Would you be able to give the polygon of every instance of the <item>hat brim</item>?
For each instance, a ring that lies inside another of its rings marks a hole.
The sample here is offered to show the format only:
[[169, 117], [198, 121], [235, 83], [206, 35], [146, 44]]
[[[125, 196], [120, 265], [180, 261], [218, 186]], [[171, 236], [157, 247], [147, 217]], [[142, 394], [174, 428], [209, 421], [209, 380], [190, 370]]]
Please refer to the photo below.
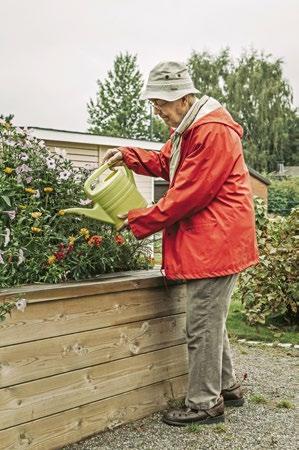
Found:
[[155, 99], [169, 101], [174, 101], [179, 99], [189, 94], [196, 94], [200, 92], [194, 87], [194, 88], [185, 89], [181, 90], [169, 91], [155, 90], [157, 91], [151, 90], [146, 90], [141, 93], [141, 100]]

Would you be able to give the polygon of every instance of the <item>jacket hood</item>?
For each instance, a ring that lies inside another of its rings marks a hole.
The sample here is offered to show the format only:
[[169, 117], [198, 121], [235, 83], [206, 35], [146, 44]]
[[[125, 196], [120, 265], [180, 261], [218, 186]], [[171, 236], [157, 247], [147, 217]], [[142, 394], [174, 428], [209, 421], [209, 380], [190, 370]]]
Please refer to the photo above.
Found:
[[195, 121], [189, 128], [186, 133], [202, 125], [209, 123], [219, 123], [228, 126], [234, 130], [238, 134], [241, 139], [243, 135], [243, 128], [235, 121], [227, 110], [216, 100], [211, 97], [208, 100], [201, 109]]

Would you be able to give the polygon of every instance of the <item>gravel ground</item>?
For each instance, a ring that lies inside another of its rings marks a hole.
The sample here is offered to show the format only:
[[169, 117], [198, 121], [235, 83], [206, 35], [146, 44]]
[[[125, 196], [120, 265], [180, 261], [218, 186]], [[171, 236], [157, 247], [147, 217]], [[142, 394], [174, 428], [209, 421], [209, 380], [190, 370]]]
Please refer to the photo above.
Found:
[[[295, 391], [296, 387], [295, 378], [296, 359], [299, 355], [297, 350], [263, 347], [251, 347], [235, 343], [233, 349], [236, 371], [238, 376], [241, 380], [246, 372], [247, 378], [244, 384], [246, 391], [246, 404], [241, 408], [226, 408], [226, 424], [205, 426], [171, 427], [161, 422], [161, 413], [156, 413], [151, 416], [123, 426], [101, 433], [81, 442], [65, 447], [60, 450], [88, 450], [92, 449], [105, 450], [215, 450], [220, 449], [241, 450], [268, 450], [272, 449], [287, 450], [297, 450], [295, 434]], [[282, 401], [289, 401], [283, 403], [284, 407], [278, 407]]]

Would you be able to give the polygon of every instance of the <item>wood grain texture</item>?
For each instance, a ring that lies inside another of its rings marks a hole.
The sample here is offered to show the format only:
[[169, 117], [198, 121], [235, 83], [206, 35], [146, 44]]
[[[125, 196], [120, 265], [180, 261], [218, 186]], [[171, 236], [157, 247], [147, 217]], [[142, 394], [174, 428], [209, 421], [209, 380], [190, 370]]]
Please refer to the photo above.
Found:
[[174, 399], [174, 392], [177, 397], [181, 397], [185, 394], [187, 381], [187, 377], [185, 375], [167, 380], [106, 399], [87, 404], [70, 410], [0, 431], [0, 450], [46, 450], [59, 449], [63, 446], [83, 439], [91, 435], [144, 417], [167, 407], [168, 401]]
[[29, 303], [24, 313], [16, 310], [5, 321], [0, 323], [0, 347], [25, 342], [90, 330], [121, 324], [185, 312], [185, 304], [184, 285], [179, 285], [165, 290], [165, 288], [137, 289], [104, 294], [104, 293], [53, 301]]
[[185, 313], [166, 317], [140, 321], [127, 324], [51, 338], [8, 346], [0, 348], [0, 387], [11, 386], [18, 383], [22, 383], [78, 369], [160, 349], [184, 343], [185, 339]]
[[[0, 303], [15, 297], [16, 294], [24, 295], [30, 303], [39, 303], [45, 301], [52, 301], [60, 299], [76, 298], [86, 296], [104, 293], [122, 292], [127, 291], [141, 289], [148, 289], [158, 287], [165, 287], [165, 282], [157, 269], [145, 271], [145, 270], [140, 271], [124, 272], [100, 275], [94, 279], [85, 281], [54, 284], [26, 285], [18, 288], [0, 289]], [[167, 281], [170, 290], [172, 286], [178, 285], [179, 282]]]
[[86, 368], [1, 389], [0, 394], [0, 429], [10, 427], [63, 411], [98, 400], [110, 397], [187, 373], [187, 353], [185, 344], [168, 348], [140, 355]]

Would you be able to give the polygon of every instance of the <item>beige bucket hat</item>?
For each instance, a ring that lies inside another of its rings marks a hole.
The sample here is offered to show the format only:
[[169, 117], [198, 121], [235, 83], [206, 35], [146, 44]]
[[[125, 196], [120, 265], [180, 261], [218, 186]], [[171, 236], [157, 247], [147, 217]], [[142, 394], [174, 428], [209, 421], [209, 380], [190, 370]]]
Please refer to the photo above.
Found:
[[159, 63], [151, 70], [145, 89], [141, 95], [141, 100], [152, 99], [159, 99], [169, 101], [174, 101], [188, 94], [195, 94], [200, 92], [195, 87], [188, 71], [187, 67], [184, 63], [172, 61], [164, 61]]

